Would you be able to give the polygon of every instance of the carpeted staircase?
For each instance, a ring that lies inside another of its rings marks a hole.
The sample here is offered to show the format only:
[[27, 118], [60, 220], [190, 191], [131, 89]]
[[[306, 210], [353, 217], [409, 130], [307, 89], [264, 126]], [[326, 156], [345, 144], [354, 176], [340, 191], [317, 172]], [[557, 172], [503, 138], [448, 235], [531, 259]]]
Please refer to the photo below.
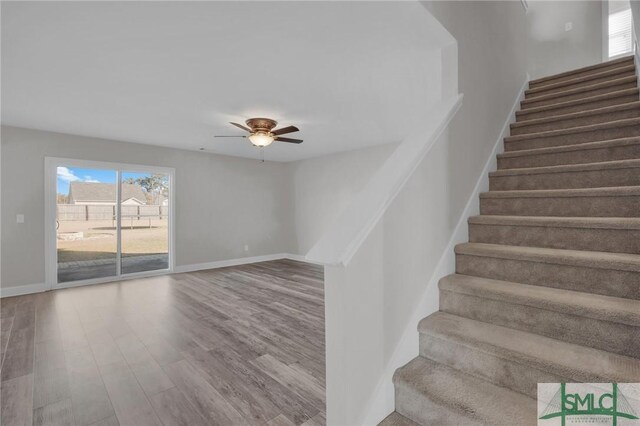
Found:
[[394, 376], [396, 411], [386, 418], [382, 425], [536, 425], [536, 395], [538, 382], [640, 382], [640, 101], [633, 57], [629, 57], [531, 81], [508, 137], [504, 139], [505, 153], [498, 155], [498, 170], [490, 174], [490, 191], [480, 195], [480, 216], [469, 218], [469, 242], [456, 247], [456, 273], [440, 280], [440, 311], [423, 319], [419, 325], [421, 355], [397, 370]]

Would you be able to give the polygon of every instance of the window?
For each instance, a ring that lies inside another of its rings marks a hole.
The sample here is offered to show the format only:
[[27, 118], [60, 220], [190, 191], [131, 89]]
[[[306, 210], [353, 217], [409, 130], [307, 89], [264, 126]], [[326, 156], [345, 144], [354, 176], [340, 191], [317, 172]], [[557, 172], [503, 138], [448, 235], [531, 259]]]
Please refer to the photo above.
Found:
[[613, 8], [610, 6], [608, 21], [609, 35], [608, 39], [609, 43], [608, 52], [609, 50], [609, 58], [631, 53], [633, 52], [633, 31], [632, 12], [627, 1], [625, 7], [621, 11], [619, 7]]

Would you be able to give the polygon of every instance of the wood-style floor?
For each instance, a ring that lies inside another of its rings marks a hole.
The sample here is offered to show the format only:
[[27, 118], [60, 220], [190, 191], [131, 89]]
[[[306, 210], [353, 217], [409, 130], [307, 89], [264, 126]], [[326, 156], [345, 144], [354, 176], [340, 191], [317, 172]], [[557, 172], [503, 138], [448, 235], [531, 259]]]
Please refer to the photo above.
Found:
[[36, 424], [41, 425], [233, 425], [252, 424], [285, 425], [298, 424], [317, 425], [325, 423], [325, 358], [323, 273], [321, 267], [287, 260], [263, 263], [53, 291], [1, 300], [1, 423], [5, 426]]

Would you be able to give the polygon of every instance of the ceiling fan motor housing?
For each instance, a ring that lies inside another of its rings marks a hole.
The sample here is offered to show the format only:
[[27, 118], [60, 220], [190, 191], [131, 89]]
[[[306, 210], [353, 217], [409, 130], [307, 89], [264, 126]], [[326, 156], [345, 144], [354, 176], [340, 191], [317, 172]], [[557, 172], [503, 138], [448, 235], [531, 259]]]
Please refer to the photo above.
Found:
[[[249, 133], [248, 139], [256, 146], [264, 147], [269, 145], [275, 141], [300, 144], [304, 140], [299, 139], [284, 137], [282, 135], [300, 131], [297, 127], [292, 125], [278, 129], [274, 129], [277, 125], [277, 121], [267, 118], [251, 118], [245, 121], [245, 122], [248, 127], [231, 121], [230, 124], [243, 130]], [[248, 136], [231, 136], [234, 137], [242, 137], [246, 138]], [[219, 138], [224, 136], [215, 136]]]
[[249, 128], [250, 127], [253, 132], [263, 132], [270, 133], [273, 128], [277, 125], [277, 122], [274, 120], [266, 118], [250, 118], [245, 122]]

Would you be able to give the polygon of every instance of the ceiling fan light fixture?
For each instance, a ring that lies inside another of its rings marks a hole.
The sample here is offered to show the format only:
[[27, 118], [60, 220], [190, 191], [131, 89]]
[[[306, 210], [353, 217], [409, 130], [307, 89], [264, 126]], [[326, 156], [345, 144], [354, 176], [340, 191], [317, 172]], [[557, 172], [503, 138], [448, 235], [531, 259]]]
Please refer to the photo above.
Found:
[[269, 146], [274, 142], [278, 142], [298, 144], [303, 143], [302, 139], [291, 138], [281, 136], [300, 131], [296, 126], [291, 125], [277, 129], [273, 129], [279, 124], [274, 120], [267, 118], [250, 118], [245, 121], [246, 126], [235, 122], [230, 122], [230, 124], [247, 132], [249, 135], [219, 136], [217, 135], [213, 137], [223, 137], [246, 138], [255, 146], [261, 148]]
[[259, 147], [265, 147], [271, 144], [275, 139], [274, 135], [269, 132], [258, 131], [251, 134], [248, 138], [253, 145]]

